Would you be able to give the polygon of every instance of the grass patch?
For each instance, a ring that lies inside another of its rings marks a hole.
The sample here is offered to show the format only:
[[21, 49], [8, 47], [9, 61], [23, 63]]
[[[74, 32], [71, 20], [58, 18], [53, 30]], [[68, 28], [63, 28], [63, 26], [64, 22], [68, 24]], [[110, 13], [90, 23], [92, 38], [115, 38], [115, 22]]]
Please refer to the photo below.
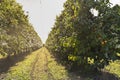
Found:
[[3, 58], [3, 57], [0, 53], [0, 59]]
[[69, 80], [68, 72], [65, 68], [65, 67], [57, 63], [55, 59], [53, 58], [52, 57], [48, 51], [46, 49], [46, 52], [48, 60], [48, 68], [50, 73], [54, 78], [54, 80]]
[[35, 59], [38, 52], [36, 51], [30, 54], [31, 55], [26, 56], [24, 60], [15, 64], [15, 66], [11, 67], [7, 74], [7, 77], [3, 80], [30, 80], [31, 76], [30, 78], [30, 72], [32, 68], [32, 66], [31, 68], [33, 61], [34, 63], [34, 59]]
[[7, 57], [5, 56], [4, 56], [0, 54], [0, 59]]
[[109, 63], [111, 64], [104, 68], [106, 69], [106, 70], [113, 74], [114, 74], [120, 78], [120, 60], [116, 60], [116, 61]]

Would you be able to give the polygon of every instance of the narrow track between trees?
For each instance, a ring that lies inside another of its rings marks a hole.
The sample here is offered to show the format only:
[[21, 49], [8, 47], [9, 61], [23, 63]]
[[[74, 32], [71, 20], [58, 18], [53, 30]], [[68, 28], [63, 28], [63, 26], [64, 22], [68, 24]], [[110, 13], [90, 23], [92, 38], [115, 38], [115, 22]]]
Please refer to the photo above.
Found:
[[[57, 61], [55, 59], [44, 46], [43, 48], [41, 48], [36, 56], [36, 59], [34, 61], [30, 75], [31, 75], [31, 80], [80, 80], [80, 77], [75, 76], [74, 78], [74, 75], [70, 74], [68, 74], [68, 73], [64, 66], [61, 65], [57, 63]], [[75, 79], [72, 79], [73, 78]]]

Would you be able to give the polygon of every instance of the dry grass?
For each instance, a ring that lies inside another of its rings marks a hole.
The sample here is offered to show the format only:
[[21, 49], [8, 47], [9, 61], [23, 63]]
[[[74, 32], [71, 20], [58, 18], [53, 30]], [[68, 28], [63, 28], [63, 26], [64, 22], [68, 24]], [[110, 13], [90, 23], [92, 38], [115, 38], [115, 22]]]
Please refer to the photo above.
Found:
[[11, 67], [8, 72], [7, 75], [7, 77], [3, 80], [30, 80], [30, 72], [32, 68], [31, 67], [31, 66], [33, 62], [36, 57], [37, 54], [39, 50], [38, 50], [34, 52], [27, 56], [26, 56], [24, 60], [15, 64], [15, 66]]
[[55, 60], [50, 54], [46, 48], [42, 48], [38, 56], [38, 58], [37, 63], [33, 66], [36, 66], [34, 68], [33, 75], [32, 76], [34, 80], [68, 80], [68, 74], [66, 70], [64, 69], [66, 68], [56, 62]]

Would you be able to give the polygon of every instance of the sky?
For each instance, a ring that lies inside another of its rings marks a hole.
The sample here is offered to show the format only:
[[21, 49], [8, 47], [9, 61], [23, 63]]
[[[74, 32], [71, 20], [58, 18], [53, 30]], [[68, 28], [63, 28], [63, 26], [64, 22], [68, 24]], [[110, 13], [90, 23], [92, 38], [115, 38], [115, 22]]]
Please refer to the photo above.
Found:
[[[53, 26], [57, 15], [59, 15], [63, 9], [63, 3], [67, 0], [15, 0], [23, 6], [23, 10], [25, 10], [25, 12], [28, 12], [29, 18], [30, 23], [32, 24], [35, 30], [38, 34], [43, 42], [44, 44], [46, 40], [50, 31], [51, 31], [51, 29]], [[109, 0], [114, 4], [120, 4], [120, 0]]]
[[29, 20], [30, 22], [33, 26], [36, 31], [42, 40], [44, 44], [46, 40], [50, 31], [51, 31], [52, 26], [53, 27], [56, 17], [57, 14], [58, 16], [63, 9], [63, 3], [67, 0], [17, 0], [17, 2], [21, 4], [23, 7], [23, 8], [25, 11], [26, 13], [28, 10]]

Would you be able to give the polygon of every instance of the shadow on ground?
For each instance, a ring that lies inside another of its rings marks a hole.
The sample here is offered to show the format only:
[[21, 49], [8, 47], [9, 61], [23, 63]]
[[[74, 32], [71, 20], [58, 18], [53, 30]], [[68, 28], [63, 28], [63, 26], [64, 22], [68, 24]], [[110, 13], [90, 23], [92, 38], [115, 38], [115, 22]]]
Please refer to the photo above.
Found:
[[[31, 52], [29, 51], [27, 52], [21, 53], [16, 55], [4, 58], [0, 59], [0, 77], [2, 74], [6, 74], [8, 71], [12, 66], [16, 66], [16, 62], [17, 63], [24, 60], [27, 55], [30, 55]], [[34, 51], [35, 51], [35, 50], [34, 49]]]
[[[116, 75], [112, 74], [108, 72], [100, 72], [99, 74], [95, 73], [97, 74], [93, 76], [92, 74], [90, 75], [86, 75], [80, 76], [83, 75], [77, 72], [68, 72], [70, 73], [69, 76], [70, 80], [120, 80], [120, 78]], [[86, 72], [86, 74], [87, 74], [87, 73]]]

